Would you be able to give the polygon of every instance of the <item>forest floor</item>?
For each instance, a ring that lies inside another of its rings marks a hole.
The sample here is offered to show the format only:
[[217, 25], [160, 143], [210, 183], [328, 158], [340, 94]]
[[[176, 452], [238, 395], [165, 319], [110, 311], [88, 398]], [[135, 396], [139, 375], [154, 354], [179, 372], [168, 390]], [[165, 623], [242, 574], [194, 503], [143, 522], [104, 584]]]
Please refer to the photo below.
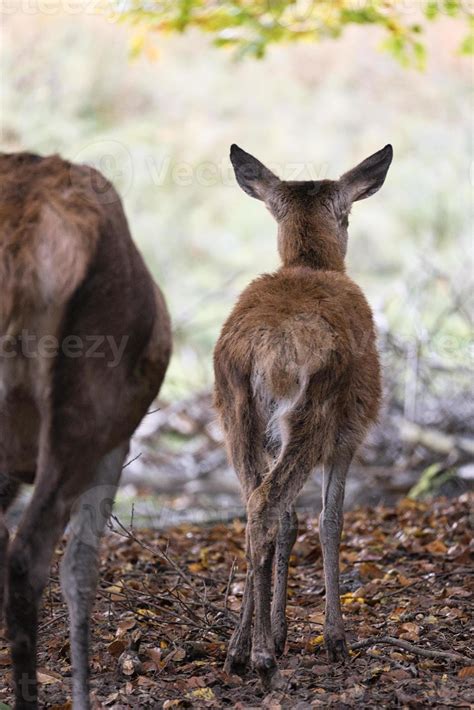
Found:
[[[91, 665], [94, 706], [112, 708], [161, 708], [228, 707], [243, 710], [260, 707], [275, 710], [282, 708], [472, 708], [474, 704], [474, 675], [472, 607], [473, 580], [468, 551], [472, 540], [472, 496], [466, 494], [455, 500], [440, 499], [427, 504], [404, 499], [395, 507], [364, 508], [347, 513], [341, 555], [343, 606], [351, 655], [345, 664], [328, 664], [322, 638], [324, 599], [321, 552], [315, 519], [302, 520], [291, 562], [288, 613], [290, 622], [287, 649], [279, 664], [287, 683], [283, 690], [264, 696], [252, 670], [244, 678], [226, 675], [222, 669], [226, 647], [240, 604], [245, 571], [244, 524], [238, 520], [228, 525], [198, 526], [186, 524], [163, 532], [125, 529], [117, 523], [103, 543], [99, 592], [93, 615]], [[42, 706], [62, 710], [71, 709], [68, 621], [58, 582], [59, 549], [45, 596], [40, 625], [38, 662]], [[5, 637], [0, 634], [0, 709], [12, 703], [9, 655]]]

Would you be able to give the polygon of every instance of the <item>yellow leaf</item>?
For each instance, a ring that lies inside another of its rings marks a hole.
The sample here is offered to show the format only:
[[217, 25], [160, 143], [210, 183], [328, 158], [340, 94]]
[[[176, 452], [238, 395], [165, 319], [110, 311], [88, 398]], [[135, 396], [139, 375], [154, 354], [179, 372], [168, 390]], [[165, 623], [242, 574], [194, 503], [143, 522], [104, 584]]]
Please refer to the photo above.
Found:
[[319, 635], [314, 637], [309, 640], [309, 645], [313, 647], [320, 645], [324, 642], [324, 637], [323, 635]]
[[142, 608], [138, 608], [136, 612], [139, 616], [147, 618], [152, 618], [157, 616], [157, 614], [151, 610], [150, 609]]
[[145, 35], [142, 33], [135, 33], [132, 37], [129, 44], [129, 49], [131, 57], [134, 58], [138, 56], [141, 52], [145, 45]]
[[364, 598], [359, 596], [355, 596], [355, 592], [349, 592], [342, 595], [341, 596], [341, 601], [343, 605], [347, 605], [356, 602], [361, 604], [365, 603], [365, 599]]
[[211, 688], [204, 687], [206, 688], [199, 688], [189, 693], [187, 693], [185, 697], [194, 699], [198, 699], [206, 701], [211, 701], [215, 699], [215, 695]]
[[200, 551], [199, 557], [200, 559], [201, 564], [204, 569], [208, 568], [208, 564], [209, 560], [208, 561], [208, 556], [210, 549], [209, 547], [202, 547]]
[[106, 590], [111, 595], [110, 597], [112, 601], [119, 601], [124, 598], [123, 583], [119, 582], [118, 584], [112, 585], [106, 588], [105, 592]]
[[351, 600], [354, 598], [354, 594], [352, 592], [348, 592], [346, 593], [341, 595], [340, 597], [341, 601], [350, 600]]

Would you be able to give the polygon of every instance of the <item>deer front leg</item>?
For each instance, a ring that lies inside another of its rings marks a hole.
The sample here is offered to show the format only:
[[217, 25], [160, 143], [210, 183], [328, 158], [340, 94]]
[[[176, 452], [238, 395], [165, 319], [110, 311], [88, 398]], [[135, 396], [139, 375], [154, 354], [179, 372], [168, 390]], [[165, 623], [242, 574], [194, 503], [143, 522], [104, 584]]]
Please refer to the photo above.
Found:
[[323, 480], [323, 507], [319, 520], [319, 530], [323, 556], [326, 593], [326, 600], [324, 638], [328, 656], [331, 661], [341, 661], [348, 655], [344, 630], [340, 600], [339, 579], [339, 551], [343, 522], [343, 505], [346, 475], [353, 455], [340, 454], [328, 467], [324, 467]]
[[274, 577], [274, 591], [271, 610], [271, 623], [276, 655], [279, 656], [283, 654], [285, 646], [287, 634], [286, 606], [287, 602], [287, 587], [289, 560], [291, 552], [297, 537], [298, 527], [298, 519], [294, 506], [289, 510], [284, 512], [281, 516], [276, 547]]

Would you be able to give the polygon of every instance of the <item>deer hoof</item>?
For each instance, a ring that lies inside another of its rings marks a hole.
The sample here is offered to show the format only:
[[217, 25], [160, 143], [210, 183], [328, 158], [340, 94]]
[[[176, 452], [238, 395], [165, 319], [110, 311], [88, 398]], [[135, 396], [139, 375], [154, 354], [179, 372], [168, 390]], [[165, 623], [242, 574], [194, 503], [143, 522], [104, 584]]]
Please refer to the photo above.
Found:
[[249, 660], [249, 654], [246, 652], [242, 652], [229, 650], [225, 662], [224, 667], [224, 671], [229, 674], [243, 675], [247, 668]]
[[325, 642], [326, 649], [329, 662], [343, 662], [349, 655], [347, 646], [345, 638], [343, 636], [338, 638], [336, 637], [326, 637]]
[[252, 664], [254, 668], [258, 673], [264, 690], [266, 691], [277, 688], [280, 677], [277, 666], [275, 656], [269, 652], [265, 651], [254, 651], [252, 654]]

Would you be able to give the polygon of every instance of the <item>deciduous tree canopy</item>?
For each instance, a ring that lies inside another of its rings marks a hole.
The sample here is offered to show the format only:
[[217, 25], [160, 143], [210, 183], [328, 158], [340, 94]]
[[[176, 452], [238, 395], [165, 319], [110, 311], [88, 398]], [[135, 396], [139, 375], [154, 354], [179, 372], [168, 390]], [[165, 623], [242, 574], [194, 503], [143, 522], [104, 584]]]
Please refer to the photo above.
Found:
[[[136, 23], [142, 23], [150, 30], [161, 32], [183, 32], [190, 28], [197, 28], [211, 35], [214, 45], [234, 48], [239, 56], [250, 55], [259, 58], [263, 57], [269, 45], [284, 42], [317, 41], [325, 37], [336, 38], [351, 24], [381, 26], [386, 34], [381, 47], [391, 52], [401, 63], [422, 66], [425, 59], [425, 46], [423, 40], [423, 29], [427, 22], [447, 17], [465, 20], [467, 33], [458, 51], [469, 55], [474, 52], [472, 1], [468, 0], [220, 0], [133, 0], [121, 16]], [[137, 37], [132, 50], [140, 51], [144, 37]]]

